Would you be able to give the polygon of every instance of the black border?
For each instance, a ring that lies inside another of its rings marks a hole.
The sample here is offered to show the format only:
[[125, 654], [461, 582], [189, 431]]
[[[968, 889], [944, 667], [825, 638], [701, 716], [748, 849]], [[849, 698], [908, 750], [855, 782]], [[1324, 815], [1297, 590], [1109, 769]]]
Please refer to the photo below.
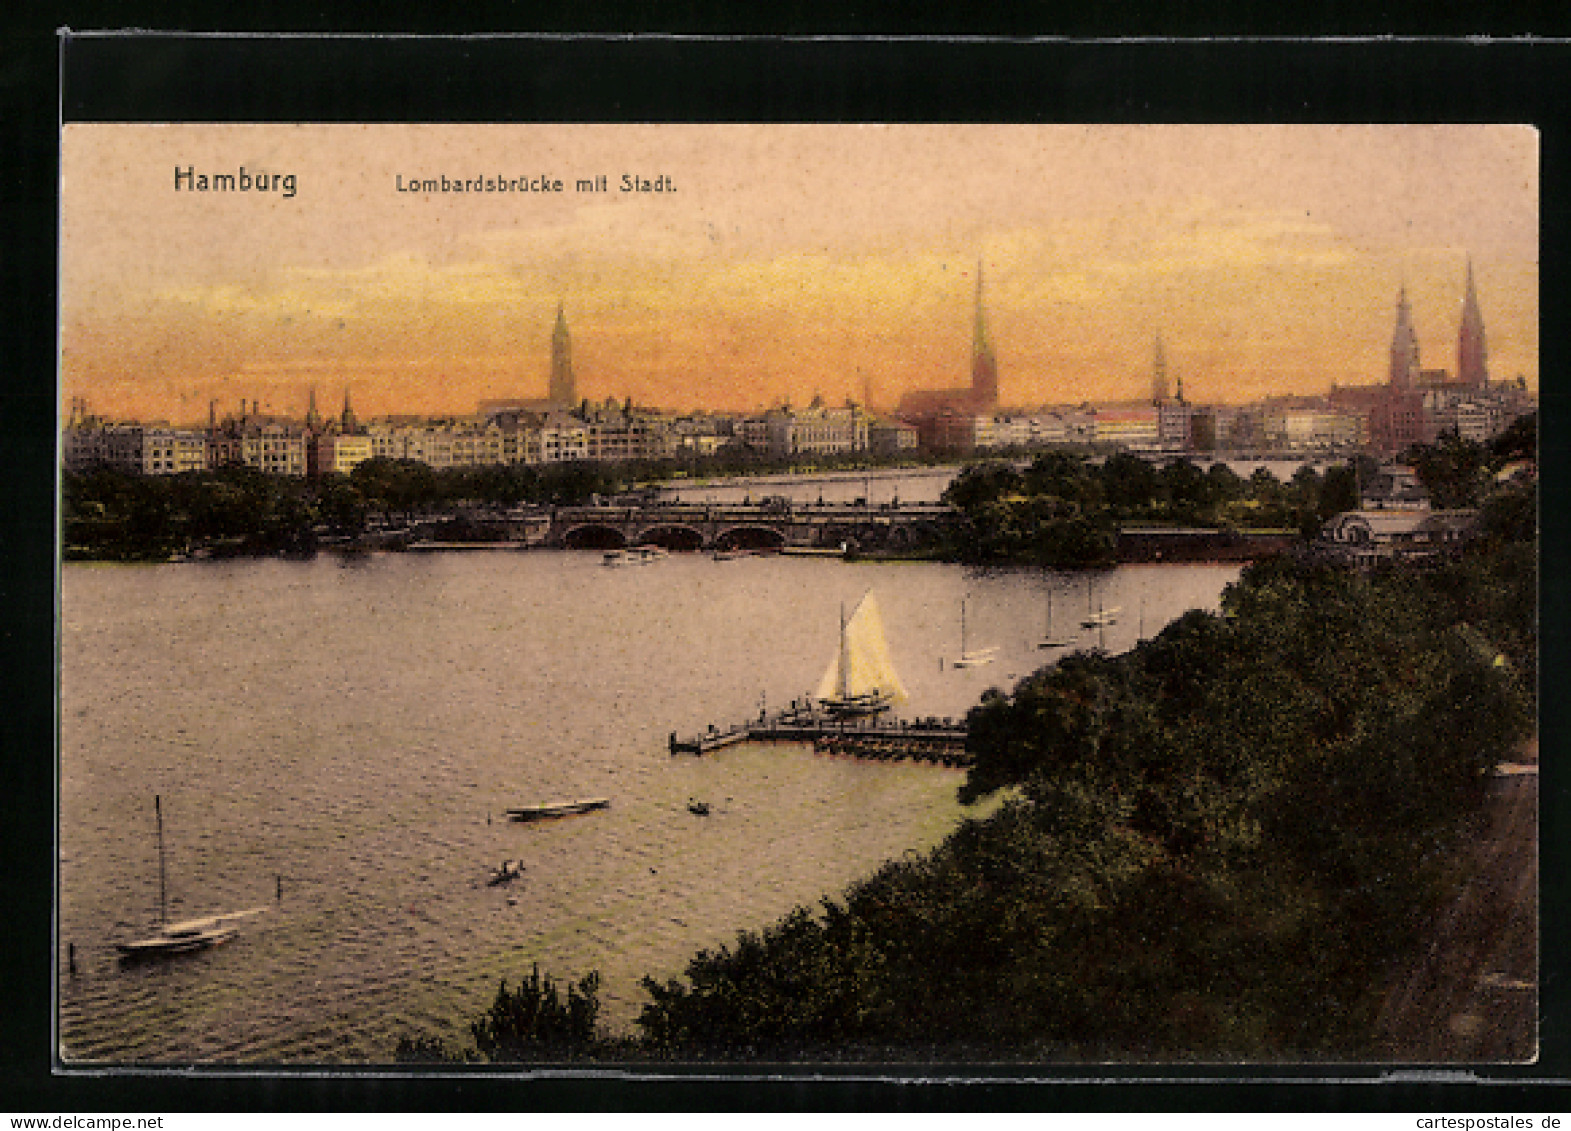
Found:
[[[810, 37], [728, 38], [687, 34], [706, 21], [689, 8], [657, 36], [543, 34], [504, 38], [229, 36], [154, 33], [130, 38], [86, 32], [58, 40], [34, 17], [0, 67], [0, 197], [12, 222], [1, 263], [11, 299], [0, 332], [10, 373], [0, 375], [0, 437], [14, 480], [0, 494], [5, 702], [0, 742], [6, 774], [4, 856], [16, 879], [1, 954], [7, 972], [0, 1108], [16, 1112], [206, 1110], [865, 1110], [1074, 1108], [1101, 1111], [1211, 1109], [1508, 1111], [1536, 1102], [1553, 1111], [1568, 1090], [1510, 1081], [1571, 1077], [1564, 957], [1553, 948], [1566, 935], [1567, 774], [1554, 766], [1565, 707], [1550, 693], [1542, 703], [1542, 1060], [1533, 1068], [1479, 1070], [1489, 1085], [1461, 1083], [1453, 1072], [1382, 1085], [1368, 1068], [1162, 1070], [1163, 1082], [1100, 1086], [1012, 1081], [1008, 1072], [901, 1082], [839, 1079], [786, 1068], [771, 1079], [670, 1078], [402, 1078], [357, 1074], [52, 1075], [50, 1069], [54, 776], [55, 246], [58, 172], [57, 111], [66, 121], [574, 121], [1513, 122], [1542, 129], [1541, 374], [1553, 374], [1565, 356], [1566, 185], [1571, 43], [1362, 39], [1354, 41], [1147, 41]], [[1541, 576], [1564, 577], [1565, 394], [1546, 379], [1541, 396], [1545, 525]], [[1553, 582], [1543, 592], [1543, 672], [1565, 671], [1567, 598]], [[474, 14], [492, 27], [519, 15], [506, 5]], [[1281, 1081], [1327, 1075], [1370, 1081], [1336, 1086]], [[1156, 1077], [1155, 1071], [1110, 1068], [1107, 1079]], [[566, 26], [566, 9], [548, 13], [535, 27]], [[232, 29], [257, 20], [243, 10], [226, 15]], [[853, 14], [828, 31], [865, 31]], [[1087, 1079], [1085, 1068], [1032, 1073]], [[1184, 1081], [1223, 1076], [1232, 1082], [1214, 1087]], [[320, 13], [295, 26], [327, 27]]]

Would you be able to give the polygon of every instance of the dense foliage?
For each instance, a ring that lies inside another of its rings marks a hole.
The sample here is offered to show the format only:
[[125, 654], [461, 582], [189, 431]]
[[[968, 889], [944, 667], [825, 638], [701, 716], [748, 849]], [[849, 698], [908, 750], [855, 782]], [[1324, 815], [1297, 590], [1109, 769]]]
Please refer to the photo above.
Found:
[[1105, 565], [1114, 561], [1120, 526], [1169, 525], [1230, 529], [1290, 529], [1313, 534], [1329, 516], [1358, 506], [1357, 476], [1371, 472], [1373, 463], [1360, 456], [1363, 467], [1335, 466], [1322, 474], [1306, 464], [1285, 485], [1263, 467], [1245, 480], [1220, 461], [1204, 470], [1185, 458], [1159, 465], [1129, 453], [1113, 453], [1098, 465], [1075, 453], [1055, 449], [1040, 454], [1022, 470], [1009, 462], [989, 461], [971, 465], [959, 474], [943, 496], [963, 514], [947, 555], [963, 561], [1030, 563], [1060, 568]]
[[320, 531], [350, 536], [364, 532], [371, 518], [400, 525], [420, 516], [438, 515], [464, 504], [578, 503], [623, 489], [630, 469], [606, 464], [579, 462], [534, 466], [435, 469], [417, 461], [374, 459], [357, 466], [350, 475], [329, 474], [316, 481], [267, 474], [242, 466], [168, 476], [144, 476], [106, 469], [64, 476], [62, 518], [66, 557], [106, 560], [161, 560], [199, 548], [226, 555], [310, 552]]
[[585, 975], [578, 983], [567, 985], [565, 997], [553, 979], [541, 974], [536, 964], [528, 977], [521, 979], [517, 989], [510, 991], [504, 978], [489, 1010], [470, 1025], [474, 1047], [456, 1050], [431, 1037], [402, 1038], [396, 1048], [395, 1059], [408, 1063], [466, 1062], [480, 1060], [492, 1062], [562, 1061], [605, 1052], [605, 1038], [596, 1025], [601, 1003], [598, 998], [600, 978], [596, 971]]
[[1366, 1056], [1383, 983], [1412, 958], [1430, 912], [1455, 878], [1449, 863], [1480, 802], [1489, 771], [1532, 726], [1536, 635], [1532, 488], [1509, 487], [1488, 501], [1493, 530], [1461, 561], [1363, 574], [1309, 560], [1277, 559], [1251, 566], [1225, 596], [1223, 614], [1191, 612], [1127, 655], [1077, 654], [985, 699], [970, 715], [973, 764], [962, 798], [1008, 791], [996, 816], [966, 824], [926, 858], [890, 865], [817, 913], [802, 908], [773, 927], [692, 959], [684, 979], [644, 983], [652, 999], [639, 1020], [647, 1047], [658, 1055], [745, 1057], [1294, 1058]]

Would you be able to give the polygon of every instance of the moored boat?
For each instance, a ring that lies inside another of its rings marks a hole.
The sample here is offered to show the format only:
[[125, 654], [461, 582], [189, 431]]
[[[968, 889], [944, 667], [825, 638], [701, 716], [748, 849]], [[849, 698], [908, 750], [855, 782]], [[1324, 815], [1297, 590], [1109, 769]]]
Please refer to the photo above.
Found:
[[1097, 595], [1094, 611], [1092, 607], [1093, 593], [1088, 581], [1087, 596], [1087, 616], [1081, 623], [1082, 627], [1088, 629], [1102, 628], [1116, 623], [1118, 615], [1121, 611], [1121, 607], [1113, 606], [1104, 608], [1101, 603], [1100, 595]]
[[1094, 628], [1109, 625], [1116, 623], [1118, 615], [1121, 611], [1120, 607], [1115, 606], [1104, 610], [1099, 610], [1082, 621], [1082, 626], [1086, 628]]
[[968, 668], [982, 666], [993, 662], [999, 649], [995, 646], [976, 649], [968, 648], [968, 642], [966, 620], [966, 601], [961, 602], [961, 648], [959, 657], [951, 662], [953, 668]]
[[552, 802], [534, 806], [520, 807], [506, 810], [506, 814], [513, 820], [524, 822], [570, 816], [609, 808], [610, 798], [594, 798], [570, 801]]
[[231, 920], [238, 916], [212, 916], [158, 926], [155, 933], [145, 938], [117, 944], [117, 949], [122, 959], [129, 960], [185, 953], [209, 948], [230, 940], [238, 933], [238, 928]]
[[1044, 638], [1038, 642], [1037, 647], [1041, 649], [1053, 649], [1069, 647], [1075, 643], [1075, 639], [1071, 637], [1061, 637], [1054, 634], [1053, 624], [1052, 593], [1049, 589], [1047, 596], [1046, 628]]
[[155, 795], [155, 814], [159, 864], [159, 917], [153, 933], [146, 937], [116, 944], [120, 957], [126, 961], [188, 953], [209, 948], [230, 940], [238, 933], [237, 920], [263, 912], [263, 907], [239, 912], [195, 918], [172, 923], [167, 922], [167, 889], [161, 799]]
[[642, 565], [666, 558], [670, 555], [664, 548], [656, 545], [641, 545], [624, 549], [605, 551], [602, 561], [605, 566]]
[[821, 709], [836, 717], [854, 717], [879, 713], [906, 699], [907, 693], [892, 664], [876, 600], [870, 591], [864, 595], [849, 621], [842, 616], [840, 645], [813, 698]]

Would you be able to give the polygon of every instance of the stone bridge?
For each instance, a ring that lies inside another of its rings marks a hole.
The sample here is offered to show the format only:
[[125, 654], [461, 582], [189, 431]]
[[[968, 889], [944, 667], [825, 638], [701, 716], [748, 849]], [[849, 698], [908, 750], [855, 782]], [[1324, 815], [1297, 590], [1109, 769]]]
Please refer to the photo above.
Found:
[[956, 511], [945, 503], [929, 503], [868, 505], [856, 503], [788, 504], [774, 501], [759, 504], [667, 503], [557, 507], [545, 539], [547, 546], [572, 549], [617, 549], [637, 545], [656, 545], [675, 551], [736, 550], [778, 550], [788, 548], [837, 548], [843, 545], [863, 551], [896, 551], [926, 543], [955, 519]]

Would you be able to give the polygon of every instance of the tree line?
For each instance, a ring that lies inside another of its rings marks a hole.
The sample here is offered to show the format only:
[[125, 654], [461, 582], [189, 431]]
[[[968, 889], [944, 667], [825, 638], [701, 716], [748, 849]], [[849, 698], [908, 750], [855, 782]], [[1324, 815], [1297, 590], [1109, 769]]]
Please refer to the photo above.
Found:
[[1133, 525], [1201, 527], [1215, 529], [1291, 529], [1311, 536], [1330, 516], [1359, 506], [1359, 482], [1373, 476], [1377, 465], [1370, 456], [1320, 472], [1306, 463], [1285, 484], [1264, 467], [1243, 478], [1221, 461], [1203, 469], [1184, 457], [1161, 465], [1128, 453], [1114, 453], [1098, 464], [1067, 450], [1041, 452], [1025, 467], [994, 460], [969, 466], [954, 481], [943, 496], [962, 513], [962, 523], [953, 533], [950, 557], [979, 564], [1009, 562], [1069, 568], [1109, 565], [1116, 559], [1118, 528]]
[[[506, 508], [526, 504], [569, 505], [618, 494], [640, 483], [669, 481], [681, 468], [672, 463], [592, 462], [437, 469], [416, 461], [378, 458], [361, 464], [348, 474], [329, 473], [315, 480], [269, 475], [241, 465], [169, 476], [146, 476], [105, 468], [64, 476], [62, 517], [67, 558], [161, 560], [202, 547], [233, 555], [311, 552], [321, 532], [348, 538], [363, 534], [371, 521], [406, 525], [412, 519], [450, 513], [463, 504]], [[911, 552], [966, 562], [1035, 562], [1068, 568], [1111, 563], [1119, 524], [1134, 522], [1213, 526], [1305, 527], [1358, 502], [1351, 469], [1331, 468], [1323, 476], [1305, 466], [1285, 485], [1263, 468], [1245, 480], [1220, 463], [1203, 472], [1184, 459], [1159, 468], [1135, 456], [1117, 453], [1098, 466], [1073, 453], [1042, 452], [1027, 467], [992, 459], [963, 468], [943, 497], [961, 512], [961, 525], [927, 534], [932, 543], [907, 548]], [[754, 462], [739, 466], [761, 473], [771, 465]], [[852, 461], [838, 459], [824, 467], [850, 469]], [[484, 530], [457, 532], [483, 539]]]
[[[1377, 1056], [1372, 1029], [1386, 987], [1416, 958], [1432, 916], [1464, 881], [1454, 861], [1477, 831], [1489, 772], [1535, 727], [1537, 494], [1533, 480], [1498, 483], [1464, 446], [1448, 442], [1415, 454], [1428, 475], [1450, 475], [1482, 509], [1481, 534], [1458, 559], [1359, 571], [1297, 555], [1251, 564], [1223, 596], [1221, 613], [1191, 611], [1127, 654], [1077, 653], [983, 699], [969, 714], [971, 765], [959, 794], [964, 802], [1003, 795], [993, 816], [966, 821], [933, 852], [886, 866], [842, 894], [692, 958], [681, 978], [643, 981], [648, 996], [632, 1041], [611, 1042], [592, 1025], [566, 1046], [532, 1037], [533, 1016], [506, 986], [462, 1053], [428, 1041], [401, 1044], [402, 1059], [674, 1058], [850, 1060], [1354, 1059]], [[520, 1016], [504, 1052], [494, 1026]]]
[[168, 476], [143, 476], [106, 467], [64, 476], [62, 499], [63, 542], [67, 559], [162, 560], [203, 547], [220, 553], [241, 555], [312, 552], [321, 532], [351, 538], [364, 532], [371, 521], [403, 525], [415, 518], [449, 512], [458, 505], [573, 504], [626, 489], [636, 468], [591, 462], [440, 469], [415, 461], [378, 458], [361, 463], [348, 474], [328, 473], [317, 480], [271, 475], [241, 465]]
[[[951, 528], [938, 557], [978, 564], [1032, 564], [1058, 568], [1110, 566], [1116, 559], [1118, 530], [1128, 526], [1178, 526], [1228, 530], [1293, 530], [1311, 539], [1332, 516], [1360, 507], [1362, 489], [1376, 478], [1380, 463], [1365, 453], [1320, 471], [1305, 463], [1285, 483], [1263, 466], [1244, 478], [1220, 461], [1204, 469], [1185, 457], [1159, 465], [1128, 452], [1113, 453], [1098, 463], [1074, 451], [1055, 449], [1039, 453], [1023, 468], [1017, 461], [989, 460], [967, 466], [942, 496], [961, 513], [961, 523]], [[1414, 445], [1401, 458], [1416, 471], [1436, 508], [1474, 508], [1486, 494], [1493, 476], [1511, 461], [1536, 455], [1536, 414], [1520, 419], [1488, 445], [1447, 433], [1434, 443]]]

